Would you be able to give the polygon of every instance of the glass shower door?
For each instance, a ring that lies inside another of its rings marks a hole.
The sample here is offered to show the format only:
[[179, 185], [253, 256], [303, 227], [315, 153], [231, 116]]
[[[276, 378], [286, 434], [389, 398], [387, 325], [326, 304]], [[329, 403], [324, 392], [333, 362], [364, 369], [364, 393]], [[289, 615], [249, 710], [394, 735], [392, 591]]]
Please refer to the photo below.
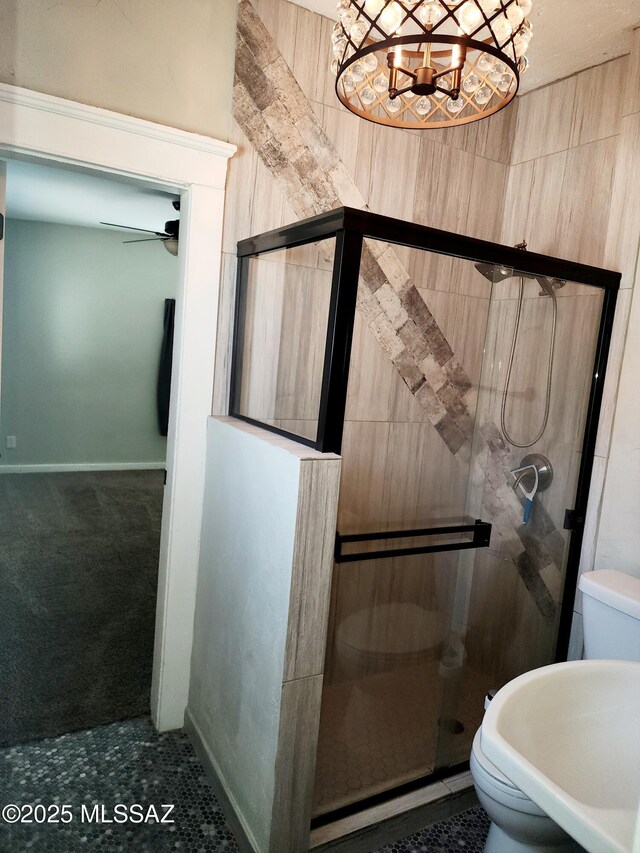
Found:
[[[313, 812], [317, 819], [446, 774], [468, 761], [472, 740], [482, 718], [484, 696], [520, 673], [554, 660], [570, 533], [564, 529], [565, 511], [574, 505], [604, 291], [584, 285], [534, 277], [415, 249], [393, 249], [410, 277], [392, 282], [376, 276], [375, 260], [385, 256], [385, 245], [365, 240], [353, 341], [342, 454], [343, 466], [338, 521], [338, 558], [334, 571]], [[473, 541], [476, 519], [493, 526], [489, 547]], [[467, 525], [471, 529], [448, 534], [442, 529]], [[441, 531], [421, 537], [412, 534], [424, 529]]]
[[[377, 286], [370, 272], [374, 260], [389, 247], [366, 239], [353, 340], [342, 453], [342, 477], [338, 518], [338, 544], [334, 571], [315, 786], [314, 815], [323, 815], [425, 778], [437, 770], [441, 727], [473, 731], [477, 715], [459, 721], [460, 707], [451, 708], [451, 720], [445, 718], [450, 673], [445, 654], [453, 645], [451, 622], [458, 594], [458, 565], [461, 554], [473, 554], [488, 542], [488, 528], [467, 512], [472, 460], [472, 437], [492, 285], [476, 273], [472, 262], [415, 250], [397, 249], [416, 286], [407, 284], [401, 300], [388, 281]], [[465, 761], [469, 754], [460, 749], [450, 764]]]
[[[488, 689], [497, 689], [519, 674], [554, 661], [571, 538], [571, 520], [580, 473], [604, 291], [574, 282], [529, 277], [516, 271], [501, 269], [492, 273], [493, 285], [478, 402], [466, 512], [479, 514], [493, 525], [490, 548], [460, 555], [457, 571], [459, 594], [453, 609], [452, 633], [465, 651], [463, 667], [457, 672], [457, 684], [446, 700], [463, 717], [467, 703], [472, 702], [481, 716], [483, 696]], [[455, 745], [444, 731], [439, 744], [437, 766], [448, 767]]]

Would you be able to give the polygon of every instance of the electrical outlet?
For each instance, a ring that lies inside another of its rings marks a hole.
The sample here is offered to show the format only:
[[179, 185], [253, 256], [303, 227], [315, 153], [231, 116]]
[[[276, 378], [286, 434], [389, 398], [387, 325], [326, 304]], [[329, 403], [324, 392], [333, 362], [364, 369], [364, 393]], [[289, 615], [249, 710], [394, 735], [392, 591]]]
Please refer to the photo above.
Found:
[[16, 436], [11, 435], [6, 437], [6, 447], [12, 449], [16, 448]]

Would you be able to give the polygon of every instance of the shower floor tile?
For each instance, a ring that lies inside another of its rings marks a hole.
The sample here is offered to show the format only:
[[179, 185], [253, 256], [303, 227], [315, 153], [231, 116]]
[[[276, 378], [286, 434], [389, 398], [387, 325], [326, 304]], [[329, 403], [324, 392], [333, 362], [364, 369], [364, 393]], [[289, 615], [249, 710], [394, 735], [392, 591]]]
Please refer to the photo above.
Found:
[[[451, 766], [468, 760], [473, 736], [481, 721], [486, 684], [479, 674], [467, 667], [457, 689], [443, 690], [443, 680], [439, 675], [438, 661], [375, 674], [352, 681], [344, 681], [324, 685], [313, 812], [322, 814], [432, 773], [437, 759]], [[443, 696], [448, 697], [452, 707], [451, 715], [463, 724], [464, 730], [458, 734], [439, 727], [439, 720], [448, 715], [443, 703]]]

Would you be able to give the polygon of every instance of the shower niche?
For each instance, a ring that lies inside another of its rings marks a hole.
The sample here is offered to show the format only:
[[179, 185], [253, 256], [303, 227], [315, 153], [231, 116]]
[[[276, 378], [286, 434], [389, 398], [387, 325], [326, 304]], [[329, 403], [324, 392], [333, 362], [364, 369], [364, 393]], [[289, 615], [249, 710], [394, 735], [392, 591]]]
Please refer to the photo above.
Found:
[[486, 694], [524, 671], [566, 658], [597, 428], [620, 274], [342, 207], [336, 211], [239, 242], [230, 414], [343, 458], [311, 823], [317, 825], [465, 769]]

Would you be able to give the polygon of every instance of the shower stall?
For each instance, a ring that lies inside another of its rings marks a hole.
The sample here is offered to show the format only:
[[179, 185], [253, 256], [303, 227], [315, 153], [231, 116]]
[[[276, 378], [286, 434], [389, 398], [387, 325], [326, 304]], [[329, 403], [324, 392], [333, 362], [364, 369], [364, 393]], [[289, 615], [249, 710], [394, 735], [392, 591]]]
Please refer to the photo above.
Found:
[[525, 671], [566, 657], [611, 328], [620, 276], [608, 271], [346, 208], [239, 242], [237, 292], [230, 414], [343, 458], [312, 813], [316, 825], [452, 774], [467, 764], [474, 733], [481, 722], [484, 695]]

